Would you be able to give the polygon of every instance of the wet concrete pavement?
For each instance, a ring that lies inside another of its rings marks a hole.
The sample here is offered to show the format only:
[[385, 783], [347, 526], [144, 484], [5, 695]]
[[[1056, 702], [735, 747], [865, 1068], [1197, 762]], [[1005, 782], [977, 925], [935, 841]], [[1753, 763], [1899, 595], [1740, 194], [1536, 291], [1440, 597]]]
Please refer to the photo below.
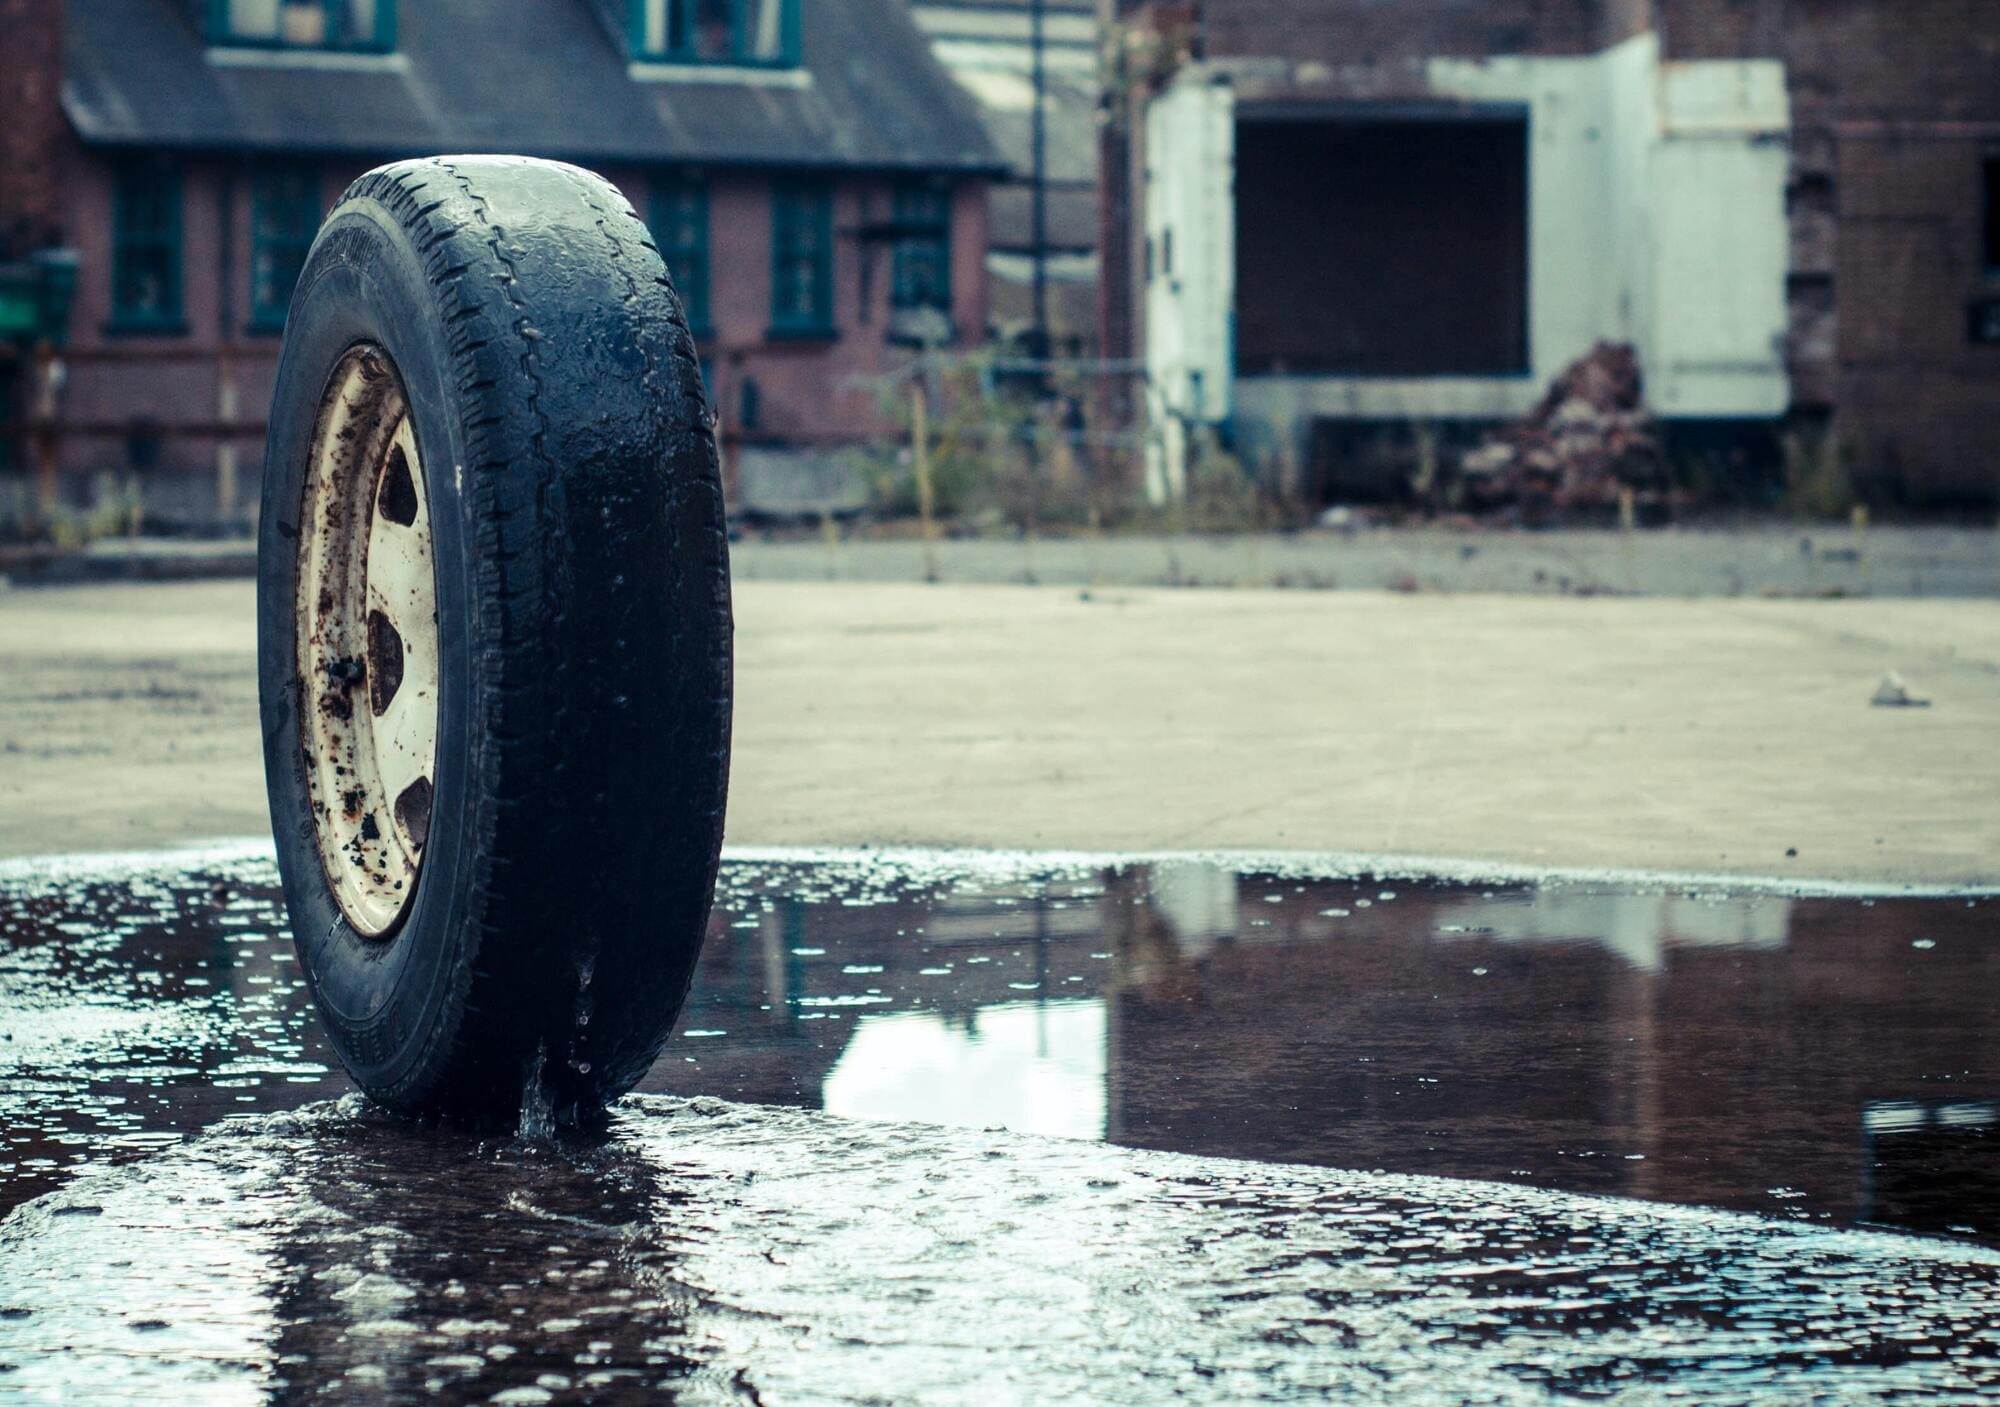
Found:
[[0, 866], [0, 1398], [118, 1400], [650, 1400], [663, 1383], [684, 1401], [1308, 1401], [1541, 1401], [1552, 1392], [1629, 1401], [1959, 1401], [2000, 1389], [2000, 957], [1991, 898], [1721, 891], [1606, 879], [1438, 881], [1195, 859], [739, 852], [727, 863], [703, 965], [677, 1038], [603, 1142], [557, 1147], [409, 1127], [369, 1112], [331, 1063], [309, 1011], [261, 848], [204, 855]]

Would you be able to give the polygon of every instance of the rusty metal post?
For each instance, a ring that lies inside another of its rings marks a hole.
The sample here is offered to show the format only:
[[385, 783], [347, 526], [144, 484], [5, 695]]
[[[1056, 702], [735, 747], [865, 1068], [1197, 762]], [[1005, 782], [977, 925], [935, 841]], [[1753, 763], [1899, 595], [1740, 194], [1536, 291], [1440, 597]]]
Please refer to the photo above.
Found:
[[59, 459], [58, 396], [64, 377], [64, 367], [51, 342], [44, 338], [36, 344], [33, 361], [29, 437], [36, 478], [33, 530], [46, 532], [54, 522], [59, 506]]
[[224, 524], [231, 522], [235, 515], [238, 492], [238, 450], [232, 431], [238, 412], [238, 391], [235, 360], [226, 343], [217, 354], [217, 419], [223, 428], [216, 448], [217, 500], [217, 519]]
[[1629, 485], [1621, 485], [1618, 491], [1617, 506], [1619, 531], [1618, 554], [1622, 565], [1623, 589], [1637, 595], [1638, 585], [1633, 537], [1637, 527], [1635, 490]]
[[1033, 343], [1030, 353], [1039, 359], [1050, 356], [1049, 293], [1047, 266], [1047, 89], [1045, 23], [1046, 0], [1030, 0], [1030, 41], [1033, 106], [1031, 129], [1031, 231], [1033, 263]]
[[912, 455], [922, 539], [924, 547], [925, 581], [935, 583], [939, 578], [938, 563], [935, 543], [934, 498], [930, 468], [927, 399], [926, 391], [921, 380], [912, 388]]

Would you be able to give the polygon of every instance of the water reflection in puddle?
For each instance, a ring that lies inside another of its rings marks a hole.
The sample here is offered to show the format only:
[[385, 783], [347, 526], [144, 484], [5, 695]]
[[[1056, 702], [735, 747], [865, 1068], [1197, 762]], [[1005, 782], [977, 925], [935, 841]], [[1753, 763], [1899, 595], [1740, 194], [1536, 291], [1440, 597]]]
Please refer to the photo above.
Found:
[[[2000, 943], [1990, 901], [1717, 895], [1596, 882], [1493, 885], [1260, 873], [1193, 861], [1121, 865], [1006, 859], [763, 858], [726, 863], [713, 927], [680, 1035], [641, 1088], [843, 1114], [1091, 1138], [1142, 1148], [1368, 1170], [1473, 1177], [2000, 1240]], [[0, 1207], [48, 1190], [77, 1168], [136, 1156], [238, 1111], [290, 1108], [346, 1089], [311, 1022], [266, 861], [245, 855], [199, 863], [13, 876], [0, 884]]]
[[1105, 1133], [1106, 1007], [1100, 999], [1038, 1003], [1001, 1003], [950, 1017], [918, 1012], [863, 1018], [822, 1086], [823, 1108], [835, 1115], [1005, 1129], [1042, 1135], [1099, 1138]]

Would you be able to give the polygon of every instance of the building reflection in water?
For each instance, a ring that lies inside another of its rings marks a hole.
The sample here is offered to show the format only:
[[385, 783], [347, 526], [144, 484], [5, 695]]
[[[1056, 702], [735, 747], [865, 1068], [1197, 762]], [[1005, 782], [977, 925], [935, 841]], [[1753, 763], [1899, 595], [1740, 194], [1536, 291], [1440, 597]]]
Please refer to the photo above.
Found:
[[[1993, 900], [1700, 896], [1604, 883], [1495, 887], [1279, 877], [1190, 862], [1098, 869], [963, 857], [922, 863], [834, 857], [811, 863], [757, 857], [725, 864], [713, 928], [681, 1030], [644, 1087], [880, 1118], [1008, 1128], [1210, 1155], [1489, 1179], [2000, 1239], [2000, 935]], [[321, 1040], [265, 862], [0, 888], [0, 1211], [48, 1190], [86, 1166], [137, 1159], [233, 1113], [266, 1113], [324, 1100], [350, 1089]]]
[[726, 888], [681, 1034], [644, 1088], [818, 1107], [862, 1117], [990, 1126], [1214, 1155], [1485, 1179], [1999, 1238], [2000, 948], [1989, 906], [1958, 899], [1875, 901], [1696, 895], [1579, 885], [1482, 889], [1396, 881], [1277, 878], [1188, 861], [1042, 879], [940, 879], [858, 896], [780, 872]]

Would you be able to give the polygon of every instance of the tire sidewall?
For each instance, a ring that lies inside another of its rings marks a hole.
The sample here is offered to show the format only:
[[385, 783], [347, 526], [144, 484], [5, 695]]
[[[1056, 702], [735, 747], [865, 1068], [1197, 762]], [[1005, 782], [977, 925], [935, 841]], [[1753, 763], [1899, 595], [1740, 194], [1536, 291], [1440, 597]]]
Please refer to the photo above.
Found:
[[[452, 1040], [476, 954], [457, 950], [480, 930], [464, 907], [483, 886], [467, 869], [478, 853], [468, 777], [480, 713], [468, 642], [476, 603], [463, 478], [467, 454], [447, 330], [418, 252], [392, 214], [374, 201], [361, 197], [334, 211], [316, 240], [294, 295], [275, 381], [264, 477], [258, 604], [259, 666], [267, 786], [285, 895], [299, 955], [323, 1018], [342, 1032], [341, 1053], [355, 1079], [392, 1105], [413, 1086], [437, 1045]], [[297, 672], [297, 602], [307, 469], [318, 410], [333, 371], [350, 348], [367, 342], [383, 348], [397, 369], [410, 410], [430, 516], [438, 614], [439, 710], [432, 818], [414, 895], [398, 926], [387, 937], [363, 937], [343, 918], [323, 868], [304, 768], [301, 711], [310, 698]]]

